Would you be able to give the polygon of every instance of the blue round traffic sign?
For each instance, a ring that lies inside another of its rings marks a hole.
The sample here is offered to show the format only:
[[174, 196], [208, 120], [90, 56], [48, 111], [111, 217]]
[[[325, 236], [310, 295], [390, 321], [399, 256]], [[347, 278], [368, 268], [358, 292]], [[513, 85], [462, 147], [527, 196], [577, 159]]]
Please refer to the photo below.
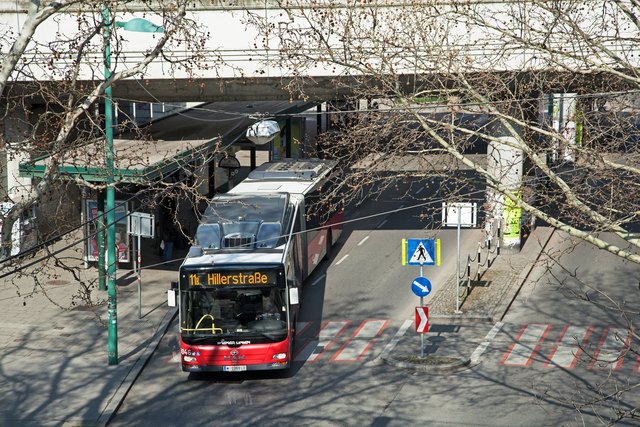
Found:
[[419, 276], [412, 282], [411, 287], [414, 294], [419, 297], [423, 297], [428, 295], [431, 291], [432, 287], [431, 283], [426, 277]]

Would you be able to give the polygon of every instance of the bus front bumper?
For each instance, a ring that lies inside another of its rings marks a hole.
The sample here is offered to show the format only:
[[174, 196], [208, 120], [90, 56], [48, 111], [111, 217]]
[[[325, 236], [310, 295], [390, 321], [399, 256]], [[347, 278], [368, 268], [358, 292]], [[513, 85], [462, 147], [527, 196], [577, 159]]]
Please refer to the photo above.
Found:
[[186, 372], [237, 372], [258, 371], [281, 370], [288, 369], [290, 366], [290, 361], [284, 362], [277, 362], [265, 364], [241, 365], [202, 365], [182, 364], [182, 370]]

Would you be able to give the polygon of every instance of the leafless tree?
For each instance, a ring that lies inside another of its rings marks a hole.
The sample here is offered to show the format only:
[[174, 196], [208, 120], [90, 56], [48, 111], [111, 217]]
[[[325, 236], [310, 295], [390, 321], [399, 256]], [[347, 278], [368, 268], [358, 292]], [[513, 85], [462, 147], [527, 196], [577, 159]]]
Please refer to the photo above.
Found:
[[[640, 7], [636, 1], [609, 0], [604, 2], [566, 1], [408, 1], [309, 1], [283, 0], [268, 14], [248, 14], [247, 22], [261, 29], [264, 46], [271, 56], [259, 58], [289, 71], [294, 77], [289, 86], [292, 96], [313, 97], [315, 76], [332, 75], [336, 93], [344, 93], [340, 117], [349, 122], [324, 136], [321, 154], [341, 159], [350, 168], [345, 184], [350, 197], [359, 198], [365, 185], [389, 186], [400, 177], [437, 176], [457, 178], [462, 167], [475, 171], [487, 184], [487, 217], [500, 216], [500, 207], [509, 204], [540, 221], [631, 262], [640, 264], [638, 229], [640, 217], [640, 151], [637, 144], [640, 131], [637, 120], [639, 86], [637, 53], [640, 34]], [[629, 331], [638, 338], [632, 316], [627, 316]], [[453, 191], [450, 200], [460, 200], [460, 192]], [[606, 237], [612, 235], [622, 239], [622, 245]]]
[[[105, 183], [87, 181], [80, 174], [68, 175], [61, 168], [62, 164], [105, 168], [105, 124], [97, 108], [104, 102], [106, 89], [126, 79], [142, 80], [149, 64], [161, 61], [165, 75], [172, 76], [177, 73], [186, 78], [202, 67], [206, 55], [203, 48], [207, 35], [196, 22], [193, 14], [187, 13], [188, 1], [90, 1], [64, 0], [54, 2], [20, 1], [3, 6], [13, 10], [18, 19], [19, 24], [4, 22], [0, 31], [0, 113], [4, 126], [0, 142], [10, 157], [21, 159], [25, 164], [42, 158], [46, 168], [43, 177], [33, 180], [28, 188], [22, 188], [10, 211], [3, 213], [1, 233], [5, 257], [10, 251], [12, 226], [32, 205], [48, 201], [48, 210], [42, 216], [51, 227], [48, 236], [61, 236], [78, 225], [78, 221], [70, 222], [63, 208], [71, 203], [64, 196], [68, 185], [102, 191]], [[131, 56], [126, 53], [139, 33], [127, 33], [118, 20], [144, 17], [155, 24], [154, 32], [145, 36], [147, 43], [139, 55]], [[94, 283], [78, 275], [77, 261], [50, 257], [57, 267], [68, 269], [86, 291], [78, 293], [79, 304], [86, 302]], [[116, 152], [116, 160], [122, 165], [134, 167], [145, 163], [148, 152], [136, 148]], [[115, 132], [127, 130], [136, 135], [135, 139], [147, 141], [147, 133], [132, 120], [120, 120]], [[181, 189], [195, 194], [194, 186], [183, 183], [161, 186], [164, 191]], [[36, 270], [28, 273], [41, 278], [34, 285], [42, 284], [45, 262], [33, 266]], [[0, 263], [0, 271], [9, 272], [24, 259]], [[104, 72], [107, 56], [111, 63], [109, 75]], [[142, 195], [145, 200], [152, 202], [158, 198]], [[143, 147], [153, 147], [154, 141], [148, 141]], [[110, 49], [108, 56], [104, 48], [108, 45]], [[114, 185], [120, 186], [118, 176]]]
[[[295, 77], [290, 88], [296, 96], [308, 96], [314, 80], [309, 75], [332, 74], [339, 90], [347, 86], [351, 97], [344, 101], [350, 122], [344, 133], [333, 134], [335, 153], [352, 165], [367, 159], [384, 168], [379, 160], [439, 153], [480, 173], [490, 186], [530, 214], [562, 230], [638, 264], [640, 257], [631, 250], [640, 244], [627, 227], [638, 221], [637, 150], [633, 143], [637, 131], [632, 121], [637, 83], [633, 41], [638, 34], [633, 3], [607, 2], [597, 10], [578, 2], [455, 2], [450, 5], [435, 1], [400, 2], [282, 1], [270, 16], [249, 16], [250, 23], [261, 27], [264, 39], [281, 67], [288, 68]], [[505, 186], [501, 168], [493, 171], [468, 153], [479, 140], [500, 146], [510, 146], [522, 153], [525, 165], [524, 176], [536, 176], [536, 182], [546, 182], [536, 192], [536, 204], [519, 196], [521, 189]], [[573, 118], [581, 128], [578, 143], [569, 142], [565, 129], [554, 128], [546, 114], [549, 93], [575, 93]], [[562, 173], [548, 161], [556, 149], [562, 158], [565, 149], [575, 151], [575, 173]], [[615, 231], [631, 245], [627, 248], [615, 246], [598, 237], [598, 231]], [[573, 186], [576, 175], [585, 176], [599, 185]], [[481, 121], [461, 120], [465, 115], [483, 116]], [[411, 172], [434, 170], [422, 165]], [[611, 111], [604, 115], [601, 106]]]

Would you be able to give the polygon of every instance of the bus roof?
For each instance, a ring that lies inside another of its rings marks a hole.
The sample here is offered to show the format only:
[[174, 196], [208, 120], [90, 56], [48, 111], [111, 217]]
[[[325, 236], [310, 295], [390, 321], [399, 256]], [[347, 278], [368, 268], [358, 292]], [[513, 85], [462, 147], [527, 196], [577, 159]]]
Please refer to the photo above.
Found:
[[330, 173], [338, 162], [332, 160], [310, 159], [286, 159], [281, 161], [265, 163], [249, 173], [248, 177], [229, 191], [229, 194], [262, 193], [274, 193], [281, 192], [293, 194], [305, 194], [314, 189], [318, 182], [322, 182]]

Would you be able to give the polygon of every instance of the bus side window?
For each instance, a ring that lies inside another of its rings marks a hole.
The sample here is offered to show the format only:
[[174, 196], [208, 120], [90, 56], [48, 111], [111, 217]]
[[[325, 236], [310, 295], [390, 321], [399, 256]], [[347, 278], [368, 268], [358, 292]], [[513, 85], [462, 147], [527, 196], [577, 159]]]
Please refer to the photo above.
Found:
[[295, 287], [298, 285], [296, 278], [296, 265], [293, 259], [293, 254], [289, 253], [287, 256], [287, 261], [286, 276], [287, 284], [288, 288]]
[[303, 236], [301, 232], [301, 224], [300, 211], [297, 211], [297, 216], [294, 220], [294, 234], [292, 244], [292, 248], [293, 264], [295, 267], [295, 275], [298, 280], [298, 284], [302, 283], [304, 276], [304, 270], [303, 240]]
[[321, 210], [320, 202], [321, 200], [320, 193], [317, 189], [305, 196], [305, 221], [307, 230], [314, 230], [320, 226]]

